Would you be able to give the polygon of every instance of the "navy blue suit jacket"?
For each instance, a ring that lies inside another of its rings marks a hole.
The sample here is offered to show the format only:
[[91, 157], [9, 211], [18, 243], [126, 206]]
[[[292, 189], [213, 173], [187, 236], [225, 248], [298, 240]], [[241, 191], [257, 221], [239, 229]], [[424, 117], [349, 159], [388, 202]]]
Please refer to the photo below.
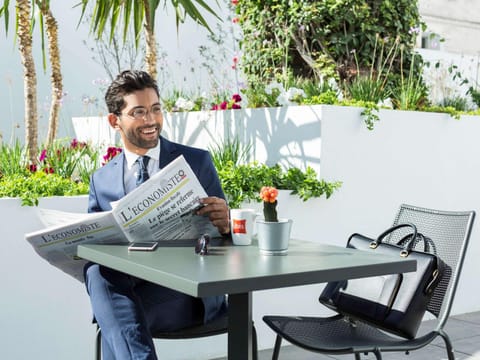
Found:
[[[211, 159], [210, 155], [207, 151], [175, 143], [161, 137], [160, 140], [161, 147], [160, 154], [160, 168], [164, 167], [179, 156], [183, 155], [209, 196], [215, 196], [225, 199], [218, 175]], [[90, 186], [88, 212], [98, 212], [111, 210], [110, 202], [118, 200], [126, 195], [124, 184], [124, 160], [125, 156], [123, 151], [104, 166], [95, 171], [90, 180]], [[217, 296], [215, 297], [202, 298], [205, 308], [205, 313], [204, 320], [209, 321], [214, 317], [218, 309], [223, 308], [224, 296]]]

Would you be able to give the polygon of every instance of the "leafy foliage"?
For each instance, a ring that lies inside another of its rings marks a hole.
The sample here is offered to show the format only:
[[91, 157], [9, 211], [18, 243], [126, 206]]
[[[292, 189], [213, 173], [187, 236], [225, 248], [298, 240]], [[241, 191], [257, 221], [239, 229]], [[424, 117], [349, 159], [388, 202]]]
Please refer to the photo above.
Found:
[[81, 182], [75, 182], [70, 179], [66, 179], [57, 174], [47, 174], [41, 171], [27, 175], [19, 173], [4, 176], [0, 178], [0, 197], [21, 197], [22, 205], [37, 206], [39, 197], [60, 196], [71, 196], [75, 195], [88, 194], [88, 184]]
[[285, 171], [278, 165], [273, 166], [269, 166], [255, 162], [248, 164], [235, 165], [232, 161], [228, 161], [223, 167], [217, 169], [223, 189], [232, 208], [239, 207], [242, 202], [247, 201], [252, 201], [261, 202], [257, 192], [264, 186], [271, 186], [279, 189], [290, 190], [295, 194], [305, 201], [311, 198], [318, 197], [325, 195], [328, 199], [333, 192], [341, 186], [341, 182], [327, 182], [323, 180], [318, 180], [317, 175], [313, 169], [309, 168], [304, 172], [297, 168], [291, 168]]
[[98, 151], [83, 143], [79, 143], [75, 139], [71, 142], [65, 139], [56, 141], [53, 145], [40, 150], [41, 155], [35, 164], [31, 164], [27, 158], [25, 150], [17, 141], [13, 146], [1, 145], [0, 150], [0, 197], [21, 197], [23, 205], [38, 205], [38, 197], [79, 195], [88, 193], [89, 179], [90, 175], [98, 166]]
[[[401, 66], [400, 79], [397, 86], [392, 91], [393, 103], [397, 109], [404, 110], [414, 110], [424, 106], [427, 102], [427, 90], [422, 78], [422, 69], [421, 65], [422, 61], [421, 57], [413, 54], [409, 71], [407, 76], [405, 76], [403, 66]], [[403, 56], [403, 49], [401, 49], [401, 53]]]
[[[244, 36], [240, 46], [244, 55], [242, 60], [243, 70], [247, 78], [249, 85], [269, 82], [275, 80], [285, 83], [289, 76], [309, 78], [319, 78], [321, 74], [328, 76], [335, 74], [341, 79], [348, 79], [357, 71], [352, 49], [358, 55], [358, 63], [361, 69], [369, 69], [372, 64], [372, 58], [378, 36], [385, 42], [385, 48], [391, 47], [397, 39], [409, 49], [413, 49], [415, 42], [415, 33], [410, 30], [421, 26], [417, 1], [405, 0], [390, 1], [368, 0], [297, 0], [291, 1], [267, 0], [265, 1], [242, 1], [238, 3], [236, 10]], [[398, 73], [399, 63], [397, 58], [392, 72]]]
[[[0, 197], [21, 197], [23, 205], [38, 205], [39, 197], [77, 195], [88, 194], [90, 177], [94, 170], [99, 167], [98, 160], [98, 152], [91, 150], [89, 146], [74, 141], [68, 146], [63, 142], [42, 150], [38, 166], [29, 165], [21, 146], [17, 144], [11, 148], [4, 146], [0, 147]], [[264, 164], [253, 163], [247, 164], [241, 164], [249, 161], [250, 145], [244, 146], [235, 138], [226, 140], [211, 147], [212, 158], [219, 174], [222, 186], [232, 208], [237, 207], [244, 201], [259, 201], [258, 193], [262, 186], [273, 186], [279, 189], [286, 189], [290, 190], [304, 200], [314, 197], [319, 197], [324, 194], [327, 198], [340, 186], [339, 182], [329, 183], [318, 179], [314, 170], [309, 168], [304, 172], [297, 168], [291, 168], [284, 172], [278, 165], [270, 167]], [[118, 148], [110, 148], [107, 154], [103, 157], [106, 162], [118, 152]]]
[[474, 102], [479, 108], [480, 106], [480, 91], [472, 86], [469, 89], [468, 93], [471, 95], [473, 103]]
[[295, 167], [290, 168], [285, 171], [278, 164], [274, 166], [270, 166], [256, 162], [248, 162], [251, 148], [251, 144], [243, 146], [237, 137], [231, 139], [227, 139], [222, 142], [217, 143], [209, 149], [216, 168], [224, 191], [231, 208], [238, 208], [243, 201], [255, 201], [260, 202], [259, 193], [260, 189], [267, 187], [272, 187], [278, 189], [291, 190], [291, 193], [298, 195], [301, 199], [305, 201], [311, 198], [325, 195], [328, 199], [336, 188], [341, 186], [341, 182], [335, 182], [329, 183], [323, 180], [318, 180], [316, 172], [312, 168], [308, 167], [305, 172]]
[[3, 144], [0, 147], [0, 177], [5, 176], [17, 174], [27, 174], [28, 163], [26, 159], [25, 153], [23, 151], [22, 147], [18, 141], [16, 141], [13, 146], [10, 147]]
[[225, 166], [230, 161], [235, 165], [239, 165], [240, 163], [244, 163], [249, 161], [249, 157], [250, 151], [252, 147], [250, 143], [249, 145], [243, 146], [239, 139], [236, 137], [232, 139], [228, 138], [224, 141], [215, 143], [214, 145], [209, 147], [213, 162], [216, 168], [221, 168]]

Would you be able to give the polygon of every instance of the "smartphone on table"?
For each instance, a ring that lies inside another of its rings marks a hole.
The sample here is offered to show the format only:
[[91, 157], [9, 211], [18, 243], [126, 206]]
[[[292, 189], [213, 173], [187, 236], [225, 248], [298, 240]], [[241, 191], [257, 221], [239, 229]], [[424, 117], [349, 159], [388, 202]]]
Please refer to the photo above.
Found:
[[155, 250], [158, 245], [158, 242], [148, 241], [150, 242], [135, 242], [129, 245], [128, 248], [129, 251], [151, 251]]

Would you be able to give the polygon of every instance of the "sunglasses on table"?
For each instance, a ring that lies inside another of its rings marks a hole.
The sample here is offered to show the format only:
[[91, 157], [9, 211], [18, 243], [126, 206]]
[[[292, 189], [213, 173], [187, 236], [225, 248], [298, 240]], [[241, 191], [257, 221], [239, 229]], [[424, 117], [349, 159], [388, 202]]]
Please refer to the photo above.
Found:
[[197, 242], [195, 246], [195, 253], [199, 255], [208, 255], [208, 246], [210, 242], [210, 236], [207, 234], [202, 234], [197, 240]]

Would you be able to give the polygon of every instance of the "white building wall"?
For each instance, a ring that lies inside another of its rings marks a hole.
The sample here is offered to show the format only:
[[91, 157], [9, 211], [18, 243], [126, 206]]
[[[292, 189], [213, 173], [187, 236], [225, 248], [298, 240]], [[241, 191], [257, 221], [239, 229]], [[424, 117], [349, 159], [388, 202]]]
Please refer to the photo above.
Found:
[[463, 54], [476, 55], [480, 54], [480, 43], [478, 40], [480, 36], [480, 1], [476, 0], [419, 0], [419, 9], [422, 19], [427, 24], [427, 30], [441, 36], [445, 41], [439, 44], [434, 44], [444, 51]]

